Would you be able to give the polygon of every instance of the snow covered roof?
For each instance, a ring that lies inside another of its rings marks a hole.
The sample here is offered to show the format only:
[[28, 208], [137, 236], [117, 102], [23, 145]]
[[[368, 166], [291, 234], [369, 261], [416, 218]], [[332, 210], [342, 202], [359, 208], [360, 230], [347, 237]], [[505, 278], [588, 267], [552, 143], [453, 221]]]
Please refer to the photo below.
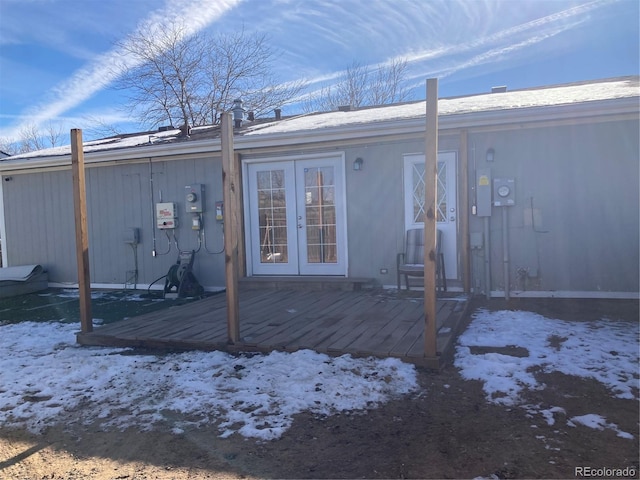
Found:
[[[464, 127], [470, 128], [481, 123], [487, 115], [491, 116], [489, 121], [495, 124], [508, 123], [510, 114], [537, 111], [539, 115], [534, 119], [556, 118], [556, 112], [548, 109], [557, 107], [586, 106], [588, 110], [582, 115], [594, 115], [594, 104], [603, 111], [603, 102], [628, 100], [624, 108], [639, 111], [640, 84], [638, 75], [619, 78], [485, 94], [439, 99], [438, 106], [441, 127], [447, 125], [447, 120], [465, 119]], [[293, 137], [305, 131], [304, 137], [319, 136], [330, 130], [341, 130], [351, 135], [357, 134], [349, 129], [358, 128], [364, 130], [406, 121], [421, 127], [425, 117], [426, 100], [407, 103], [303, 115], [271, 121], [263, 120], [248, 124], [236, 132], [238, 147], [251, 148], [262, 145], [267, 138], [280, 138], [284, 135]], [[219, 126], [194, 127], [189, 138], [182, 137], [179, 129], [113, 137], [84, 143], [84, 154], [118, 149], [145, 148], [155, 146], [161, 148], [165, 155], [169, 153], [168, 145], [188, 144], [195, 146], [198, 141], [214, 139], [219, 144]], [[31, 159], [70, 156], [70, 146], [62, 146], [13, 156], [0, 160], [0, 169], [4, 163]], [[151, 155], [150, 151], [145, 150], [144, 156]], [[207, 144], [208, 151], [212, 151], [212, 146]], [[153, 152], [159, 152], [158, 148], [153, 148]]]
[[[638, 76], [621, 79], [607, 80], [591, 83], [564, 85], [499, 93], [492, 93], [461, 97], [438, 99], [438, 116], [443, 116], [494, 111], [501, 111], [517, 109], [566, 105], [621, 98], [638, 97], [640, 92]], [[296, 117], [265, 125], [260, 125], [249, 129], [246, 135], [264, 134], [315, 130], [323, 128], [396, 120], [424, 118], [426, 110], [426, 100], [404, 104], [367, 108], [350, 111], [339, 111]]]

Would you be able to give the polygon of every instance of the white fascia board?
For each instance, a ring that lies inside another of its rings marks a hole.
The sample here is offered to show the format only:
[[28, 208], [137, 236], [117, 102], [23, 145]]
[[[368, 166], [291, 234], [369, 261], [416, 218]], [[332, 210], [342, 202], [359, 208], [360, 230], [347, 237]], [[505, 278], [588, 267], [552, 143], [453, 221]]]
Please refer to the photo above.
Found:
[[619, 115], [627, 115], [631, 114], [639, 116], [640, 112], [640, 97], [627, 97], [618, 99], [596, 101], [585, 103], [532, 107], [516, 109], [461, 113], [441, 116], [439, 120], [439, 126], [441, 130], [446, 129], [465, 128], [470, 130], [479, 127], [510, 125], [515, 122], [525, 124], [534, 124], [539, 122], [591, 118], [596, 122], [605, 117]]
[[[205, 140], [175, 144], [167, 144], [148, 146], [139, 146], [124, 148], [116, 148], [108, 150], [83, 152], [85, 164], [98, 164], [98, 163], [157, 158], [190, 154], [209, 154], [221, 151], [219, 138]], [[0, 173], [23, 170], [52, 167], [63, 167], [71, 165], [71, 154], [45, 157], [34, 157], [27, 159], [19, 159], [0, 162]]]

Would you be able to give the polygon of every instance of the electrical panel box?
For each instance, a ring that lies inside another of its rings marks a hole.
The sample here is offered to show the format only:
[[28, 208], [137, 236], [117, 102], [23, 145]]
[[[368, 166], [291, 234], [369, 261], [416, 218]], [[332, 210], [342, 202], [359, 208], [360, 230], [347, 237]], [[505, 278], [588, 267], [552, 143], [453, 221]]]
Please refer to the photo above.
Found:
[[156, 225], [158, 229], [173, 229], [177, 227], [177, 220], [176, 216], [177, 212], [177, 207], [175, 203], [164, 202], [166, 203], [156, 203]]
[[515, 206], [515, 180], [512, 178], [495, 178], [493, 182], [493, 186], [494, 206]]
[[204, 205], [204, 185], [200, 184], [193, 184], [185, 186], [185, 208], [187, 213], [202, 213]]
[[483, 238], [483, 233], [481, 232], [473, 232], [471, 233], [470, 234], [470, 247], [475, 250], [482, 249], [484, 245]]
[[486, 217], [491, 216], [492, 204], [492, 194], [491, 171], [488, 167], [483, 169], [478, 169], [476, 173], [476, 215], [480, 217]]

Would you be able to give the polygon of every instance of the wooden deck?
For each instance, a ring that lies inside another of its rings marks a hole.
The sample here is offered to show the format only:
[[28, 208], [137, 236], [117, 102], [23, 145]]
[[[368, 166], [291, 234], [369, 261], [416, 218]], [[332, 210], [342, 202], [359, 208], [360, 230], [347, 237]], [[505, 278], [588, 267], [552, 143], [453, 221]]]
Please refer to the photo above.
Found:
[[463, 296], [437, 299], [437, 358], [427, 358], [424, 354], [424, 305], [422, 296], [378, 290], [340, 291], [325, 290], [315, 291], [279, 289], [243, 289], [240, 294], [240, 344], [229, 345], [227, 341], [226, 300], [224, 293], [201, 300], [98, 327], [91, 333], [79, 333], [76, 340], [82, 345], [120, 346], [188, 350], [207, 350], [267, 352], [309, 349], [335, 356], [347, 354], [358, 356], [396, 357], [409, 362], [438, 369], [451, 351], [468, 303]]

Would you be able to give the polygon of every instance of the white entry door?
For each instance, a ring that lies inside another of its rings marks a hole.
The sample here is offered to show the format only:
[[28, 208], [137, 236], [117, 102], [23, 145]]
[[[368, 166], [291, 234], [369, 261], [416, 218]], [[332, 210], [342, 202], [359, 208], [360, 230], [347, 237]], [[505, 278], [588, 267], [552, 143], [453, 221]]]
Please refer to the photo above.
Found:
[[246, 169], [249, 207], [248, 230], [250, 237], [248, 243], [253, 274], [264, 275], [346, 275], [346, 250], [344, 190], [344, 161], [342, 157], [321, 158], [253, 163], [249, 163]]
[[[437, 229], [442, 232], [442, 249], [444, 254], [446, 277], [450, 279], [457, 279], [457, 194], [456, 190], [457, 168], [457, 158], [455, 152], [444, 152], [438, 154], [438, 177], [436, 211], [437, 223]], [[423, 154], [404, 155], [404, 186], [405, 208], [405, 229], [424, 227], [424, 222], [425, 184], [424, 185], [425, 158]]]

